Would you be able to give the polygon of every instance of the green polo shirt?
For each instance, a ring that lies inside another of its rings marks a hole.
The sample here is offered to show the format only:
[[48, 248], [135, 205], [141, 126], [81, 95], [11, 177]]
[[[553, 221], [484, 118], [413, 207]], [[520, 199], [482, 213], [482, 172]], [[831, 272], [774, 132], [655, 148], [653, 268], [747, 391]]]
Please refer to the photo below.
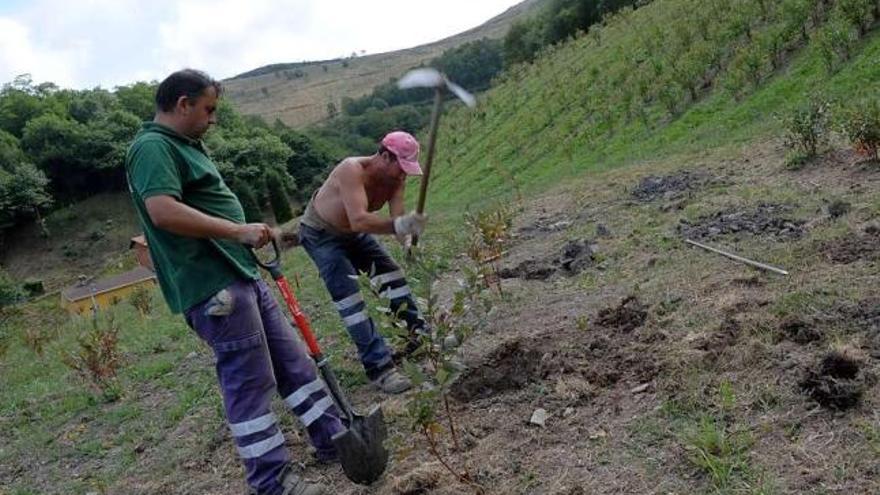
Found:
[[153, 224], [147, 212], [144, 201], [151, 196], [168, 195], [208, 215], [241, 224], [245, 223], [244, 213], [239, 201], [224, 182], [216, 167], [207, 155], [200, 141], [190, 139], [161, 124], [146, 122], [127, 151], [125, 163], [130, 192], [146, 238], [162, 292], [172, 312], [180, 313], [205, 300], [238, 279], [259, 279], [257, 266], [248, 248], [233, 241], [217, 239], [200, 239], [177, 235], [158, 228]]

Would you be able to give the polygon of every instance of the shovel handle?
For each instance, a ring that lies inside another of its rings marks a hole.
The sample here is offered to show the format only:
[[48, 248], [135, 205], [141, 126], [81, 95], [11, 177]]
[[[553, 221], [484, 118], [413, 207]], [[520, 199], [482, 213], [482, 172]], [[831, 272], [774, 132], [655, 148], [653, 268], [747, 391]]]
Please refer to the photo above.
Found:
[[311, 329], [310, 322], [302, 310], [289, 285], [281, 269], [281, 265], [280, 261], [281, 255], [277, 240], [273, 238], [272, 243], [274, 251], [274, 258], [268, 261], [263, 261], [252, 251], [258, 265], [269, 272], [276, 284], [308, 348], [310, 353], [316, 361], [322, 361], [322, 353], [316, 338]]

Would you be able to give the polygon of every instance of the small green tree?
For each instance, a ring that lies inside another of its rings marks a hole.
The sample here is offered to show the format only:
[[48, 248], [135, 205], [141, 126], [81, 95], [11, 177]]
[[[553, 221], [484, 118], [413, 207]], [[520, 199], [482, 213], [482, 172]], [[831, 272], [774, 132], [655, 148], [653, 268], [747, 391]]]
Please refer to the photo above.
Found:
[[233, 191], [238, 198], [242, 206], [245, 216], [246, 221], [250, 223], [263, 221], [263, 216], [255, 193], [252, 187], [244, 183], [233, 185]]
[[823, 143], [827, 137], [829, 106], [823, 98], [812, 98], [807, 102], [797, 107], [789, 114], [781, 118], [785, 134], [784, 135], [785, 145], [795, 153], [789, 158], [789, 166], [800, 165], [817, 155], [819, 146]]
[[117, 382], [117, 374], [121, 364], [121, 352], [119, 348], [119, 334], [120, 328], [111, 312], [103, 316], [99, 316], [90, 320], [90, 329], [78, 336], [77, 341], [78, 346], [74, 351], [62, 350], [61, 361], [72, 370], [94, 390], [99, 393], [106, 400], [111, 402], [119, 398], [121, 391]]
[[270, 204], [274, 214], [276, 222], [280, 224], [286, 223], [294, 217], [294, 215], [288, 195], [284, 187], [284, 180], [277, 174], [273, 173], [266, 176], [266, 182]]

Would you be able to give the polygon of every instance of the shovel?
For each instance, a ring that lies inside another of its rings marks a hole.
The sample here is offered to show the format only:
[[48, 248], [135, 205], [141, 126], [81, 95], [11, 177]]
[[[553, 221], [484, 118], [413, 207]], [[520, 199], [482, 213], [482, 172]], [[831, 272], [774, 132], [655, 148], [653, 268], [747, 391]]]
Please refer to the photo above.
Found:
[[355, 413], [340, 387], [327, 359], [323, 355], [307, 318], [299, 306], [281, 269], [279, 247], [274, 237], [272, 243], [275, 254], [274, 259], [265, 262], [256, 257], [258, 265], [270, 273], [287, 305], [290, 312], [335, 402], [344, 415], [348, 429], [336, 434], [331, 439], [336, 449], [343, 469], [347, 477], [356, 483], [367, 485], [377, 480], [385, 470], [388, 460], [388, 453], [384, 445], [387, 435], [387, 431], [381, 406], [375, 404], [366, 416]]

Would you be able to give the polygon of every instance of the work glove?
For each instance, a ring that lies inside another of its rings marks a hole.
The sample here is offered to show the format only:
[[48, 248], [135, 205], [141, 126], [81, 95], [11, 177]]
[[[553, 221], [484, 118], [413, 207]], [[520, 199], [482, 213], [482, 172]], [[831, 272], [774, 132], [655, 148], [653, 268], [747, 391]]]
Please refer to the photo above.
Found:
[[403, 248], [407, 249], [411, 247], [412, 241], [412, 235], [394, 234], [397, 241]]
[[413, 212], [408, 214], [396, 217], [393, 222], [394, 233], [400, 241], [400, 236], [404, 237], [408, 235], [413, 236], [420, 236], [424, 229], [428, 218], [422, 214]]

